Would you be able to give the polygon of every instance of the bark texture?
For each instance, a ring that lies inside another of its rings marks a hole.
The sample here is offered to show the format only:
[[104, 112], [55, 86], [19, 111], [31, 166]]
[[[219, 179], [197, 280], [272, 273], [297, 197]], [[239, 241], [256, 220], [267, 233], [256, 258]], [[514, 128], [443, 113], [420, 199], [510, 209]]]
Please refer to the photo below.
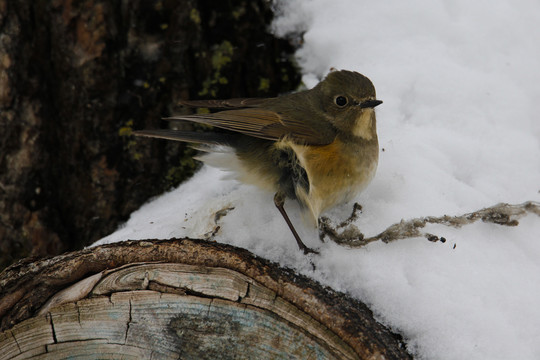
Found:
[[62, 0], [14, 1], [0, 0], [0, 161], [0, 269], [20, 257], [52, 255], [84, 246], [109, 233], [147, 199], [182, 181], [197, 167], [185, 146], [158, 141], [136, 140], [131, 136], [132, 129], [166, 126], [160, 119], [181, 110], [174, 107], [176, 100], [191, 98], [272, 96], [295, 88], [300, 80], [288, 58], [294, 49], [288, 41], [275, 39], [267, 30], [273, 15], [268, 1], [219, 1], [195, 0], [173, 1], [140, 1]]

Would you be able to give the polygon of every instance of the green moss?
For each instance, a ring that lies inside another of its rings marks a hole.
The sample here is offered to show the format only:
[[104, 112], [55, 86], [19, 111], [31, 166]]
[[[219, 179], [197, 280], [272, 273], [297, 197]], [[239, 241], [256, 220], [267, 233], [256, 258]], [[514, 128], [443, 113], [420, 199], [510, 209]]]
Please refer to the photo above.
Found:
[[234, 52], [233, 45], [229, 41], [225, 40], [214, 48], [211, 57], [211, 65], [213, 70], [212, 75], [205, 79], [203, 82], [202, 90], [197, 93], [201, 96], [209, 95], [215, 98], [220, 85], [225, 85], [229, 83], [229, 81], [222, 73], [223, 68], [232, 62], [232, 56]]
[[210, 113], [210, 110], [207, 108], [197, 108], [196, 111], [197, 114], [206, 114]]
[[129, 119], [118, 131], [118, 135], [123, 139], [124, 147], [124, 151], [130, 152], [132, 159], [137, 161], [141, 159], [143, 155], [136, 151], [136, 147], [137, 143], [133, 138], [133, 123], [134, 123], [132, 119]]
[[268, 92], [268, 91], [270, 88], [270, 80], [267, 78], [260, 78], [260, 82], [259, 85], [258, 90], [264, 92]]
[[193, 149], [187, 148], [183, 156], [180, 160], [178, 165], [170, 168], [169, 169], [165, 178], [167, 182], [168, 186], [174, 187], [177, 186], [187, 178], [193, 174], [196, 169], [198, 165], [196, 161], [192, 157], [195, 152]]
[[196, 25], [200, 25], [201, 21], [201, 19], [199, 11], [195, 8], [193, 8], [192, 10], [191, 8], [190, 17], [191, 21], [193, 21]]
[[220, 44], [217, 47], [214, 51], [212, 57], [212, 67], [215, 69], [220, 69], [227, 64], [231, 62], [231, 57], [233, 53], [233, 46], [229, 41], [225, 40]]
[[161, 1], [157, 1], [154, 5], [154, 9], [157, 11], [162, 11], [163, 9], [163, 2]]
[[235, 20], [237, 20], [246, 13], [245, 5], [244, 5], [232, 11], [232, 15]]
[[138, 152], [134, 152], [132, 156], [133, 159], [137, 161], [139, 161], [143, 156], [143, 154]]
[[131, 136], [133, 130], [132, 125], [133, 127], [133, 121], [134, 120], [130, 119], [118, 130], [118, 135], [122, 137], [125, 136]]
[[287, 69], [283, 68], [281, 68], [281, 80], [286, 83], [289, 82], [289, 77], [287, 71]]
[[213, 97], [216, 97], [216, 91], [213, 87], [214, 83], [211, 78], [208, 78], [203, 81], [203, 89], [197, 94], [200, 96], [204, 96], [209, 94]]

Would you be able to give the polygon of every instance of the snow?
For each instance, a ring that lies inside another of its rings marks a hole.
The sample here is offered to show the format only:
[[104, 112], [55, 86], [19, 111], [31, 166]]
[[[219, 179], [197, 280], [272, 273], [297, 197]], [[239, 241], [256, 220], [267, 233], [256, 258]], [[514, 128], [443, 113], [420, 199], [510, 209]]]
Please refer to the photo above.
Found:
[[[378, 130], [381, 149], [379, 167], [373, 182], [357, 199], [364, 209], [356, 224], [368, 237], [405, 218], [463, 214], [502, 202], [517, 204], [527, 200], [540, 201], [540, 25], [540, 3], [533, 0], [470, 1], [460, 0], [417, 1], [283, 0], [276, 3], [275, 33], [282, 36], [305, 30], [303, 47], [296, 53], [307, 87], [314, 86], [332, 67], [358, 71], [371, 78], [384, 105], [377, 107]], [[427, 231], [447, 238], [447, 243], [432, 243], [422, 238], [402, 240], [388, 244], [374, 243], [360, 249], [346, 249], [330, 242], [320, 243], [316, 231], [302, 225], [298, 206], [290, 201], [285, 205], [306, 245], [320, 249], [321, 255], [307, 257], [297, 250], [294, 239], [273, 204], [273, 194], [225, 178], [223, 171], [204, 166], [194, 177], [176, 189], [152, 201], [134, 213], [124, 227], [95, 244], [132, 239], [208, 236], [215, 227], [215, 212], [234, 207], [217, 222], [221, 227], [214, 240], [246, 248], [258, 255], [273, 260], [366, 302], [382, 322], [403, 335], [411, 352], [419, 359], [540, 359], [540, 218], [533, 214], [521, 219], [517, 228], [479, 222], [459, 229], [431, 225]], [[353, 204], [345, 204], [326, 214], [337, 220], [348, 217]]]

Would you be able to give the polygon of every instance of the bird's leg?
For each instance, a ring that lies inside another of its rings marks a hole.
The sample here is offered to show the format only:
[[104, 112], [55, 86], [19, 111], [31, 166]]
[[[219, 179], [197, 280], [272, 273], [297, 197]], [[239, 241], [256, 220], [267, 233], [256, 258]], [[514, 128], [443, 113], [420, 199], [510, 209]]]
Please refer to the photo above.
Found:
[[281, 192], [277, 192], [274, 197], [274, 203], [286, 222], [294, 236], [300, 250], [302, 250], [305, 254], [312, 253], [319, 253], [314, 250], [307, 247], [302, 241], [289, 218], [284, 208], [285, 197]]

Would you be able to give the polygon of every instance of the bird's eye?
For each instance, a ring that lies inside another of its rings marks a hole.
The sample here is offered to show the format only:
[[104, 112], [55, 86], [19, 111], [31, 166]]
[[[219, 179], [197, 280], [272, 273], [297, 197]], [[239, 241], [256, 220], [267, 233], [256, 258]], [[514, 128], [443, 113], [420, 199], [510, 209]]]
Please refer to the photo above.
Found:
[[346, 105], [347, 105], [348, 101], [346, 97], [344, 96], [337, 96], [334, 101], [337, 106], [342, 107]]

